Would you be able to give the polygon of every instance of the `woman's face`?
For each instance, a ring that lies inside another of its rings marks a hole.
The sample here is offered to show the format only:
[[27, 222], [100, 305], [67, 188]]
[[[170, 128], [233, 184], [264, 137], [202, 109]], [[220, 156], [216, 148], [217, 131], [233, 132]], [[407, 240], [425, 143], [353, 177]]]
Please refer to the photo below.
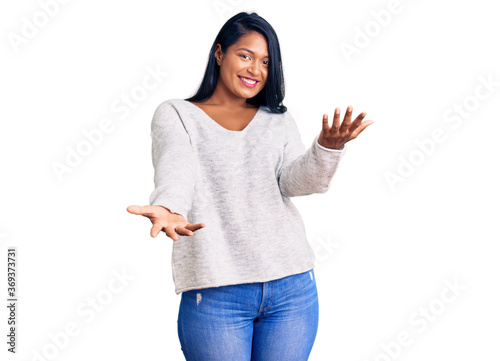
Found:
[[[267, 41], [260, 33], [254, 31], [249, 34], [243, 36], [234, 44], [228, 48], [225, 54], [223, 55], [219, 44], [217, 46], [216, 56], [220, 61], [220, 72], [218, 81], [237, 97], [247, 98], [251, 98], [258, 94], [264, 87], [267, 81], [269, 61]], [[247, 78], [250, 83], [245, 82], [242, 78]]]

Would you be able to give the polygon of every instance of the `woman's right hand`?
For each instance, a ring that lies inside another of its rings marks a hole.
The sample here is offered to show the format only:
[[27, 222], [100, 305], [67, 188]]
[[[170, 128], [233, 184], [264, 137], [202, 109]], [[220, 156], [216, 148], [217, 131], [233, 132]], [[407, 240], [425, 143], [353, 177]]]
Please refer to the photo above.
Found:
[[155, 238], [162, 230], [166, 233], [166, 235], [175, 241], [178, 241], [178, 235], [192, 236], [193, 232], [206, 226], [202, 223], [196, 224], [191, 224], [181, 215], [171, 212], [166, 208], [162, 206], [154, 205], [140, 206], [136, 205], [132, 205], [126, 208], [129, 213], [145, 216], [150, 219], [153, 224], [151, 231], [151, 237]]

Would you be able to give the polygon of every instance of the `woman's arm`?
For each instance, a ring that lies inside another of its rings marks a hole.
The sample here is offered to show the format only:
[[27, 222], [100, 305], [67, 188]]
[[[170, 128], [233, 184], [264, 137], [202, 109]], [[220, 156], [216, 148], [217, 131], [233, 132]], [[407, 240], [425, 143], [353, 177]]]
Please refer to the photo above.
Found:
[[344, 144], [340, 149], [331, 149], [321, 146], [318, 142], [318, 135], [314, 140], [310, 148], [306, 150], [294, 119], [288, 111], [285, 114], [285, 119], [287, 131], [287, 140], [284, 149], [283, 162], [278, 175], [278, 183], [282, 194], [287, 197], [302, 196], [317, 193], [325, 193], [330, 187], [331, 180], [337, 169], [339, 163], [345, 152], [345, 148]]
[[187, 221], [187, 214], [191, 207], [193, 201], [195, 185], [197, 177], [196, 166], [196, 158], [190, 140], [177, 111], [170, 102], [166, 101], [158, 106], [154, 114], [151, 125], [152, 151], [152, 160], [154, 168], [154, 180], [155, 188], [150, 196], [149, 205], [161, 205], [174, 213], [181, 214]]

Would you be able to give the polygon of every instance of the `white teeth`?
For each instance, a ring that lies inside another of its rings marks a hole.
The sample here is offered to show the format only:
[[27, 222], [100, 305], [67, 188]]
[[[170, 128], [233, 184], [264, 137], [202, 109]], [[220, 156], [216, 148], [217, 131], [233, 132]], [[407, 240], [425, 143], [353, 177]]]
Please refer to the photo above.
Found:
[[256, 82], [257, 81], [246, 79], [248, 78], [241, 77], [242, 80], [250, 84], [255, 84]]

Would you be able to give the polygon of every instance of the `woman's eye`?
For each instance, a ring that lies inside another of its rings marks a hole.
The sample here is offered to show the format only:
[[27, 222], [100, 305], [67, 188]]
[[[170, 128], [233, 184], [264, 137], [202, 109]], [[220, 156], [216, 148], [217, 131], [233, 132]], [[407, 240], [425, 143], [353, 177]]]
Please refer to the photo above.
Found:
[[[248, 57], [248, 55], [246, 54], [241, 54], [240, 57]], [[269, 61], [267, 60], [263, 62], [266, 64], [264, 65], [269, 65]]]

